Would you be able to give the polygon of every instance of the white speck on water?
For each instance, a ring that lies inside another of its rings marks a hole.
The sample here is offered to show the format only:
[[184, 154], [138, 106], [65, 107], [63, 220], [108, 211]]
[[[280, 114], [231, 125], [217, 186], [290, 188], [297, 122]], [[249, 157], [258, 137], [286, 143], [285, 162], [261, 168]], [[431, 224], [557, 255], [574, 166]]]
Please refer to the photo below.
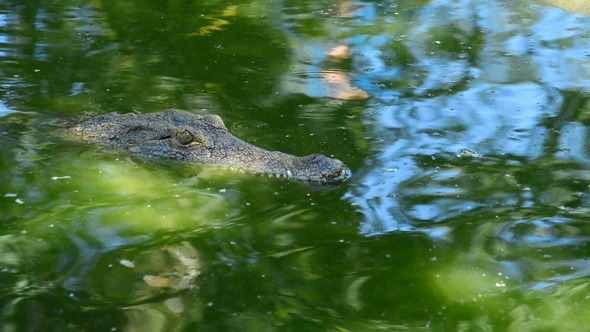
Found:
[[50, 178], [52, 179], [50, 180], [55, 180], [53, 181], [57, 180], [66, 179], [71, 179], [71, 176], [54, 176]]

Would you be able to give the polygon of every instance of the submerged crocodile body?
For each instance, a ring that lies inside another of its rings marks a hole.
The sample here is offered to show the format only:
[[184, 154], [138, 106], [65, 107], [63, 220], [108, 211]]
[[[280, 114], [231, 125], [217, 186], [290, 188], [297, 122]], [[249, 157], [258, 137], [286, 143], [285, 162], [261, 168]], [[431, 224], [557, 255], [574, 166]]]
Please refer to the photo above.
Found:
[[82, 122], [67, 130], [68, 134], [81, 138], [84, 142], [111, 146], [125, 151], [134, 156], [142, 158], [155, 158], [240, 169], [250, 172], [289, 177], [296, 180], [320, 183], [329, 183], [344, 180], [350, 173], [341, 161], [316, 154], [300, 157], [276, 151], [269, 151], [252, 145], [241, 140], [229, 133], [222, 119], [216, 115], [197, 115], [176, 110], [167, 110], [161, 113], [139, 114], [123, 114], [113, 113], [96, 116]]

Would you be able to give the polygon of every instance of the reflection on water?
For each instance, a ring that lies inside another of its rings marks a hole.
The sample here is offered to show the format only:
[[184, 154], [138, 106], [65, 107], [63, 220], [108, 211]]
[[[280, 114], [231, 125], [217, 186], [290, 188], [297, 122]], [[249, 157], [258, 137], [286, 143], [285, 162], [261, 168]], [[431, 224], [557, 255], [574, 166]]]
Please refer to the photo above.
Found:
[[[340, 100], [363, 100], [369, 98], [369, 94], [364, 90], [356, 85], [354, 77], [357, 69], [350, 65], [350, 57], [355, 55], [349, 38], [344, 36], [344, 29], [340, 27], [345, 20], [365, 20], [368, 16], [372, 16], [372, 6], [356, 1], [338, 1], [334, 3], [309, 3], [313, 10], [309, 12], [309, 8], [284, 8], [283, 13], [285, 24], [285, 32], [292, 38], [293, 44], [299, 46], [293, 49], [295, 53], [291, 72], [284, 76], [283, 88], [287, 94], [299, 93], [318, 98], [328, 97]], [[315, 21], [314, 30], [310, 31], [305, 28], [305, 21]]]
[[[441, 243], [465, 243], [466, 253], [460, 254], [456, 265], [479, 266], [477, 270], [441, 271], [438, 281], [443, 289], [458, 280], [471, 284], [476, 278], [483, 278], [480, 286], [467, 290], [451, 288], [447, 296], [463, 301], [459, 293], [476, 299], [484, 294], [501, 294], [506, 291], [548, 289], [569, 292], [577, 280], [586, 280], [589, 276], [588, 262], [583, 253], [589, 238], [586, 223], [588, 208], [588, 165], [586, 98], [579, 105], [571, 105], [573, 96], [587, 94], [590, 84], [588, 51], [590, 20], [587, 16], [572, 15], [556, 8], [513, 2], [485, 1], [459, 7], [448, 1], [433, 1], [415, 12], [414, 25], [391, 34], [368, 37], [363, 48], [370, 55], [361, 60], [362, 65], [376, 69], [359, 75], [373, 98], [369, 110], [374, 154], [360, 171], [345, 198], [351, 201], [365, 217], [360, 228], [362, 234], [377, 235], [394, 231], [423, 232]], [[404, 78], [408, 85], [394, 93], [388, 88]], [[514, 326], [531, 330], [535, 324], [514, 321]], [[492, 273], [503, 277], [484, 281]], [[538, 298], [541, 294], [529, 293], [528, 298]], [[556, 311], [556, 307], [538, 310]], [[410, 58], [409, 64], [399, 61]]]
[[545, 3], [552, 5], [572, 13], [578, 13], [583, 14], [588, 16], [590, 13], [590, 5], [587, 1], [581, 0], [544, 0]]
[[[385, 138], [376, 144], [377, 153], [367, 169], [361, 171], [359, 184], [347, 195], [368, 218], [361, 231], [367, 235], [398, 229], [408, 229], [414, 217], [400, 214], [400, 208], [408, 199], [424, 201], [438, 195], [445, 201], [462, 192], [473, 196], [474, 190], [457, 185], [456, 176], [471, 178], [475, 186], [485, 186], [488, 182], [496, 183], [503, 176], [510, 177], [510, 171], [499, 164], [516, 165], [526, 163], [547, 163], [549, 158], [578, 160], [584, 167], [588, 156], [581, 149], [585, 128], [566, 128], [576, 123], [579, 116], [564, 108], [562, 95], [558, 89], [586, 89], [590, 79], [582, 68], [587, 65], [587, 57], [578, 45], [585, 45], [589, 38], [583, 33], [589, 28], [590, 20], [585, 17], [575, 17], [554, 8], [502, 3], [491, 1], [479, 3], [477, 12], [458, 8], [444, 1], [436, 1], [417, 11], [415, 22], [422, 22], [406, 32], [402, 43], [415, 60], [412, 65], [423, 78], [410, 95], [392, 102], [390, 91], [370, 90], [378, 98], [374, 98], [372, 130], [375, 136]], [[464, 202], [412, 206], [410, 211], [421, 219], [445, 220], [444, 215]], [[452, 54], [432, 51], [441, 44], [467, 41], [474, 34], [482, 34], [476, 38], [486, 41], [481, 46], [472, 44], [465, 53]], [[447, 40], [432, 39], [442, 22], [426, 18], [439, 17], [449, 24], [443, 13], [453, 18], [456, 37], [444, 36]], [[473, 150], [483, 157], [476, 160], [462, 159], [458, 166], [456, 156], [463, 149]], [[451, 176], [450, 189], [437, 188], [435, 180]], [[372, 67], [385, 68], [390, 59], [374, 57], [372, 61], [382, 61]], [[566, 30], [548, 28], [557, 20], [566, 23]], [[417, 181], [425, 193], [404, 189]], [[442, 88], [451, 92], [457, 82], [464, 82], [458, 92], [440, 94]], [[496, 204], [511, 205], [513, 199], [496, 197]], [[474, 208], [491, 204], [481, 201], [464, 203]], [[513, 186], [528, 186], [517, 179]], [[373, 80], [372, 73], [365, 73], [366, 80]], [[491, 177], [496, 172], [505, 173]], [[478, 53], [474, 59], [470, 53]]]

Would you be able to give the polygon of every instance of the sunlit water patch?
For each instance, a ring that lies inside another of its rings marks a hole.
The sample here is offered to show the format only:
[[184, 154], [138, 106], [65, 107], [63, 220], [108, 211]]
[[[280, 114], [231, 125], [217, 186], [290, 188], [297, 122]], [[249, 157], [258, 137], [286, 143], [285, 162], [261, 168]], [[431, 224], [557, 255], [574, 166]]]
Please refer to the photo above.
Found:
[[[0, 200], [3, 209], [0, 242], [4, 249], [0, 259], [1, 285], [8, 296], [2, 307], [13, 317], [26, 315], [26, 306], [38, 306], [39, 321], [44, 324], [69, 319], [62, 316], [53, 317], [44, 311], [47, 300], [55, 304], [56, 308], [78, 311], [77, 307], [83, 307], [92, 315], [119, 312], [118, 325], [141, 326], [146, 320], [159, 319], [168, 327], [179, 321], [184, 325], [198, 320], [207, 304], [202, 302], [202, 280], [205, 274], [216, 276], [216, 265], [227, 263], [238, 268], [259, 260], [266, 263], [265, 254], [255, 255], [257, 245], [264, 240], [265, 252], [299, 251], [297, 241], [290, 232], [294, 229], [304, 230], [308, 227], [335, 228], [341, 218], [334, 213], [329, 220], [312, 211], [328, 201], [346, 208], [345, 204], [331, 198], [339, 196], [334, 191], [314, 191], [294, 181], [211, 167], [194, 166], [159, 168], [157, 163], [146, 163], [104, 148], [87, 146], [80, 143], [62, 141], [57, 134], [39, 136], [38, 128], [58, 130], [36, 116], [6, 115], [2, 124], [5, 145], [3, 162], [8, 166], [2, 175], [3, 185]], [[238, 242], [239, 234], [234, 237], [231, 231], [246, 230], [244, 241]], [[258, 236], [249, 235], [251, 224], [257, 227]], [[216, 281], [209, 281], [207, 287], [214, 287]], [[347, 215], [351, 210], [336, 209]], [[346, 222], [341, 226], [353, 230]]]

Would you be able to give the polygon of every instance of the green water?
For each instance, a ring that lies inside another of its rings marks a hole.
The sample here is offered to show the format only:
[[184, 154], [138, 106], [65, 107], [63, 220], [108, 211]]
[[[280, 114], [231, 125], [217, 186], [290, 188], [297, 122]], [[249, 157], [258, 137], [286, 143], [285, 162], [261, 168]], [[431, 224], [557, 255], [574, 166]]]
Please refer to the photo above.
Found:
[[[71, 1], [7, 0], [0, 4], [0, 331], [586, 331], [590, 329], [590, 147], [587, 142], [590, 113], [590, 11], [583, 1], [392, 1], [142, 1], [86, 0]], [[164, 167], [138, 162], [121, 153], [64, 141], [55, 132], [84, 113], [155, 112], [169, 108], [222, 116], [230, 132], [254, 145], [298, 155], [321, 153], [344, 161], [352, 170], [352, 177], [336, 189], [316, 190], [288, 180], [197, 166]]]

